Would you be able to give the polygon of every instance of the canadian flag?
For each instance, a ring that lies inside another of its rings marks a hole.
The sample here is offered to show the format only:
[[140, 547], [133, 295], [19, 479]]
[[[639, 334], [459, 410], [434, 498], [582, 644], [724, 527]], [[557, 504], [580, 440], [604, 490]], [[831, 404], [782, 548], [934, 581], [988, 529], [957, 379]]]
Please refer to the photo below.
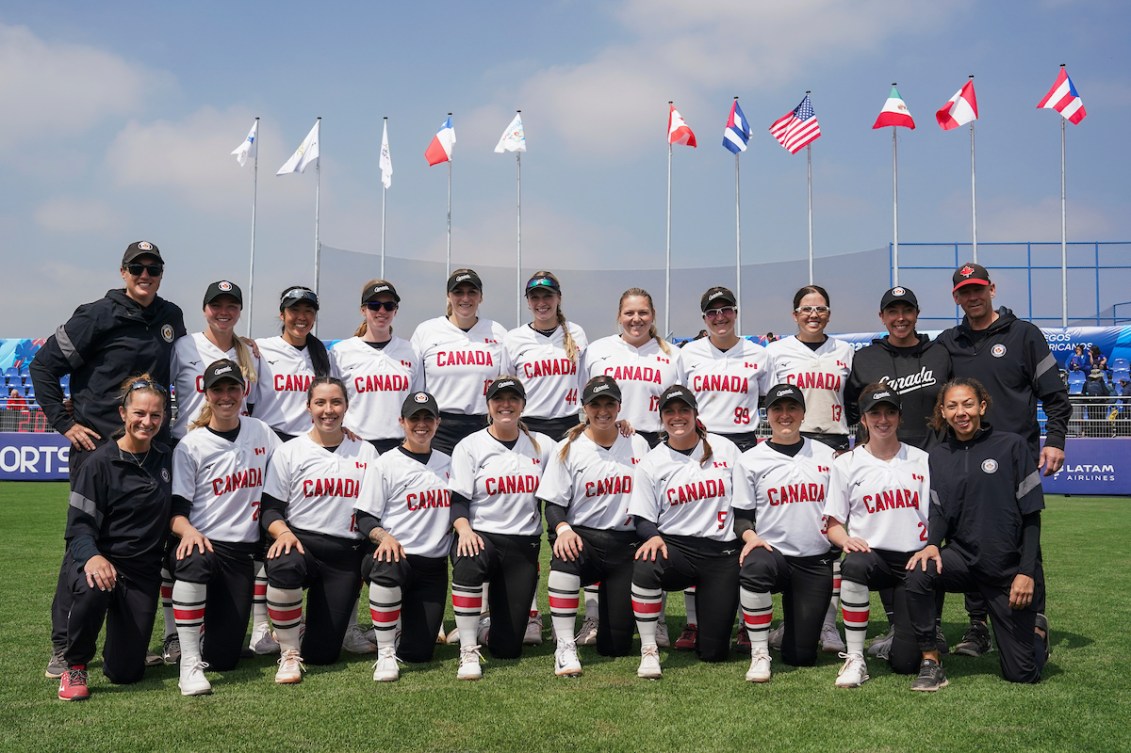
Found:
[[674, 105], [669, 102], [670, 113], [669, 111], [668, 138], [670, 144], [680, 144], [692, 147], [697, 147], [696, 139], [694, 134]]
[[978, 119], [978, 110], [973, 81], [969, 80], [936, 114], [937, 121], [942, 129], [947, 130], [954, 129]]

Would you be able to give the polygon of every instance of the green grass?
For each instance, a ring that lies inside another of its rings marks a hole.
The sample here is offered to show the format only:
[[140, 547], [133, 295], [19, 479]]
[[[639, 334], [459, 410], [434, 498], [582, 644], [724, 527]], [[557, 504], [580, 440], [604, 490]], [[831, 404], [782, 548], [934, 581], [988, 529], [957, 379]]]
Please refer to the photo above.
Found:
[[[736, 653], [728, 663], [706, 665], [683, 653], [662, 652], [665, 677], [656, 683], [635, 678], [637, 657], [608, 660], [582, 648], [585, 675], [572, 681], [553, 677], [551, 646], [529, 650], [521, 661], [488, 660], [480, 683], [456, 682], [456, 648], [439, 646], [434, 663], [404, 668], [400, 683], [373, 684], [370, 660], [351, 656], [331, 668], [311, 668], [301, 686], [274, 686], [274, 660], [261, 656], [224, 675], [212, 674], [213, 696], [181, 698], [174, 666], [149, 670], [142, 684], [111, 687], [93, 664], [91, 701], [70, 705], [55, 700], [56, 683], [41, 676], [48, 654], [49, 606], [61, 550], [66, 493], [63, 483], [0, 483], [0, 750], [41, 751], [419, 750], [798, 751], [1131, 751], [1131, 631], [1128, 626], [1131, 561], [1125, 541], [1127, 501], [1118, 498], [1050, 497], [1043, 528], [1054, 653], [1041, 685], [1014, 686], [999, 679], [996, 657], [945, 660], [951, 686], [936, 694], [910, 693], [909, 678], [892, 675], [880, 661], [870, 662], [871, 681], [859, 690], [837, 691], [832, 684], [840, 661], [828, 655], [815, 668], [791, 669], [775, 661], [773, 682], [757, 687], [742, 681], [749, 659]], [[961, 598], [948, 599], [945, 628], [953, 643], [962, 632]], [[668, 611], [673, 632], [681, 623], [682, 599], [673, 598]]]

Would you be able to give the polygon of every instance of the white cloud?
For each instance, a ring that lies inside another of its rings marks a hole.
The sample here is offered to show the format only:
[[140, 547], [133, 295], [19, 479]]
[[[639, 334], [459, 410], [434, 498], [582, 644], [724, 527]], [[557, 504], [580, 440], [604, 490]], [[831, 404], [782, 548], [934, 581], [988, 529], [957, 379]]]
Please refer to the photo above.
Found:
[[[1049, 198], [1038, 202], [1020, 203], [1013, 199], [998, 198], [988, 204], [984, 210], [979, 201], [979, 240], [1019, 240], [1041, 242], [1059, 242], [1061, 236], [1060, 203], [1059, 198]], [[1102, 210], [1091, 206], [1075, 203], [1070, 200], [1066, 208], [1067, 233], [1069, 241], [1111, 237], [1117, 223]]]
[[44, 202], [34, 211], [34, 220], [41, 229], [52, 235], [100, 235], [121, 231], [124, 219], [107, 203], [96, 198], [74, 197], [55, 197]]

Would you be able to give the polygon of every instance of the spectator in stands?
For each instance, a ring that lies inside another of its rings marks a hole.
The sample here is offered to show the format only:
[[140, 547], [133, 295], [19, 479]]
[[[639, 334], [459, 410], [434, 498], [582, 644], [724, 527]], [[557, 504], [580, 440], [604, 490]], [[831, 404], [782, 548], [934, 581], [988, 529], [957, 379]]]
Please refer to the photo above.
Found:
[[1106, 373], [1101, 369], [1097, 367], [1091, 370], [1083, 388], [1083, 395], [1090, 399], [1085, 402], [1084, 407], [1085, 419], [1088, 423], [1085, 427], [1085, 436], [1094, 436], [1098, 435], [1092, 430], [1091, 422], [1107, 415], [1107, 401], [1101, 401], [1102, 398], [1108, 397], [1111, 393], [1106, 380]]
[[1093, 344], [1090, 349], [1089, 356], [1089, 369], [1099, 369], [1105, 371], [1107, 370], [1107, 357], [1102, 354], [1098, 345]]
[[1088, 371], [1090, 358], [1085, 351], [1085, 345], [1076, 343], [1073, 354], [1069, 359], [1067, 363], [1068, 371]]
[[27, 402], [24, 396], [16, 388], [12, 388], [10, 391], [6, 406], [7, 410], [14, 411], [22, 411], [27, 409]]

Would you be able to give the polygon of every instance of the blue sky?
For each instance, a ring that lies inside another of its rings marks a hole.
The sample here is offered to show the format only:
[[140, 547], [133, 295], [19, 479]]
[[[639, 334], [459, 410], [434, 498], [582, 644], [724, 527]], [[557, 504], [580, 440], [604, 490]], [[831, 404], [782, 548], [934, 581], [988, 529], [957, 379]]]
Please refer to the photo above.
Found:
[[[74, 3], [45, 0], [0, 10], [0, 91], [7, 115], [0, 125], [0, 232], [12, 279], [0, 336], [44, 336], [74, 308], [116, 286], [121, 250], [140, 237], [157, 242], [169, 262], [161, 294], [183, 305], [191, 330], [200, 327], [199, 301], [207, 282], [225, 277], [247, 286], [252, 173], [228, 155], [261, 116], [255, 335], [270, 334], [277, 292], [290, 283], [313, 283], [313, 174], [273, 176], [321, 115], [321, 240], [327, 247], [377, 253], [381, 197], [377, 161], [382, 116], [388, 116], [395, 175], [388, 196], [388, 254], [443, 263], [445, 240], [446, 167], [428, 168], [421, 153], [448, 111], [455, 112], [453, 258], [457, 265], [507, 267], [515, 254], [514, 159], [491, 151], [516, 108], [522, 108], [529, 150], [523, 158], [523, 267], [593, 271], [620, 289], [634, 283], [633, 272], [663, 264], [667, 101], [674, 100], [701, 144], [674, 153], [673, 267], [718, 267], [718, 282], [732, 283], [734, 254], [734, 160], [719, 144], [731, 97], [738, 95], [756, 133], [742, 159], [743, 256], [747, 264], [803, 260], [806, 253], [805, 158], [782, 151], [765, 129], [810, 90], [823, 133], [813, 148], [815, 277], [833, 292], [835, 328], [860, 329], [887, 282], [887, 269], [872, 269], [864, 280], [837, 255], [887, 247], [891, 237], [891, 134], [869, 128], [895, 80], [919, 127], [900, 134], [900, 234], [902, 242], [967, 241], [971, 237], [968, 131], [941, 132], [933, 113], [974, 73], [981, 117], [977, 124], [979, 242], [1059, 241], [1059, 115], [1034, 109], [1065, 62], [1089, 112], [1086, 121], [1068, 129], [1069, 240], [1129, 240], [1127, 123], [1131, 121], [1131, 8], [1116, 0], [895, 3], [875, 0], [766, 3], [737, 0], [505, 3]], [[745, 279], [743, 302], [749, 329], [789, 329], [781, 297], [806, 282], [801, 265], [779, 280]], [[442, 308], [441, 279], [396, 279], [406, 300], [400, 316], [406, 328]], [[610, 332], [615, 301], [588, 299], [577, 288], [566, 290], [567, 311], [597, 336]], [[340, 302], [350, 322], [361, 278], [338, 273], [331, 254], [322, 298]], [[694, 332], [699, 291], [676, 285], [671, 314], [677, 332]], [[516, 300], [505, 284], [488, 287], [484, 313], [513, 326]], [[948, 300], [942, 279], [930, 298]]]

